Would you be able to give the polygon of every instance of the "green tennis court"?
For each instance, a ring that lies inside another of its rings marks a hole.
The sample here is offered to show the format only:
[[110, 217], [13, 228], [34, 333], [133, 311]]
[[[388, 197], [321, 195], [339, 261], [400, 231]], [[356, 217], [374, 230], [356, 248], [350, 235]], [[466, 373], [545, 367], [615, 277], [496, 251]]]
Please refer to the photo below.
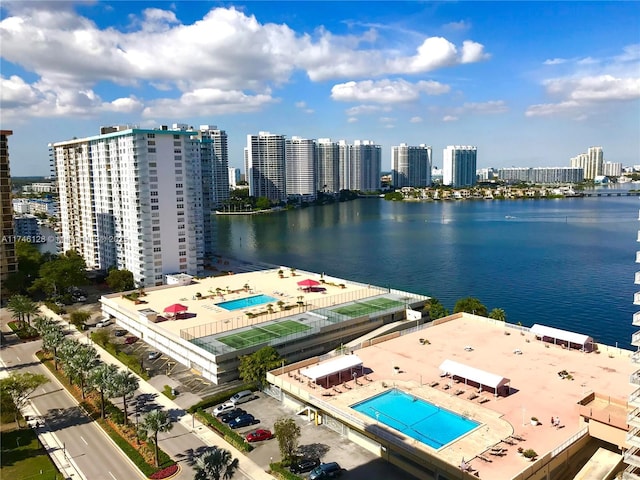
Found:
[[249, 347], [253, 345], [270, 341], [270, 340], [309, 330], [311, 327], [292, 320], [286, 320], [281, 322], [259, 326], [253, 326], [248, 330], [220, 337], [217, 340], [234, 349], [241, 349]]
[[378, 298], [362, 302], [356, 302], [352, 304], [337, 308], [332, 310], [333, 312], [353, 318], [371, 314], [380, 311], [403, 305], [403, 303], [398, 301], [384, 298]]

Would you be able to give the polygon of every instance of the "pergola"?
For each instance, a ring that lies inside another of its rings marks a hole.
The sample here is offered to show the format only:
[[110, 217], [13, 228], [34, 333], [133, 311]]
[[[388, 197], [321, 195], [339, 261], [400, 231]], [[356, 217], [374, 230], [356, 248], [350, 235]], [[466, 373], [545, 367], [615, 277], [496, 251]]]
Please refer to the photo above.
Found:
[[355, 368], [360, 368], [363, 364], [362, 360], [356, 355], [342, 355], [330, 361], [301, 370], [300, 373], [314, 382], [322, 378], [326, 378], [332, 375], [347, 371], [351, 372]]
[[564, 345], [566, 343], [569, 348], [573, 346], [579, 346], [584, 351], [589, 352], [592, 350], [594, 342], [592, 337], [586, 335], [537, 324], [535, 324], [530, 328], [530, 332], [544, 341], [551, 341], [555, 344], [559, 342]]
[[495, 396], [498, 396], [498, 391], [500, 387], [509, 385], [510, 379], [463, 364], [449, 360], [445, 360], [439, 367], [446, 375], [458, 377], [464, 379], [466, 385], [468, 381], [476, 383], [481, 387], [485, 386], [494, 389]]

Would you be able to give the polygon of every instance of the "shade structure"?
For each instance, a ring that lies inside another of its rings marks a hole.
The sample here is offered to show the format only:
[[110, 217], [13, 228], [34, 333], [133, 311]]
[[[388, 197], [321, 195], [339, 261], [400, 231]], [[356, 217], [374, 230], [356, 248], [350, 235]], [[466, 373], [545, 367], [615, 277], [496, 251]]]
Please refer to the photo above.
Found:
[[559, 341], [562, 343], [566, 342], [570, 348], [577, 346], [586, 351], [591, 351], [593, 347], [594, 342], [593, 338], [587, 335], [559, 329], [538, 324], [534, 324], [530, 329], [530, 332], [544, 341], [551, 341], [555, 344]]
[[297, 282], [298, 285], [302, 287], [311, 287], [320, 285], [320, 282], [310, 279], [307, 279]]
[[498, 395], [498, 389], [509, 384], [510, 383], [510, 379], [463, 364], [446, 359], [439, 367], [442, 372], [448, 375], [459, 377], [465, 380], [465, 384], [467, 380], [468, 380], [476, 383], [481, 386], [489, 387], [494, 389], [496, 396]]
[[321, 378], [329, 376], [343, 371], [362, 366], [363, 362], [357, 355], [343, 355], [323, 364], [310, 367], [302, 370], [300, 374], [305, 376], [311, 380], [316, 381]]
[[164, 309], [164, 312], [167, 313], [176, 314], [188, 311], [188, 307], [181, 304], [172, 304]]

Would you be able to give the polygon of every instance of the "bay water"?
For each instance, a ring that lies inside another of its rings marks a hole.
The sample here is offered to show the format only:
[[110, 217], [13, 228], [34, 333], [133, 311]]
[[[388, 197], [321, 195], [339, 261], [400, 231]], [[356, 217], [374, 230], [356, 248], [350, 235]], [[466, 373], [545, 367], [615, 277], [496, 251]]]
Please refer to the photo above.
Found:
[[428, 202], [390, 202], [380, 198], [360, 199], [350, 202], [251, 216], [215, 216], [217, 253], [251, 262], [262, 262], [296, 268], [436, 297], [451, 311], [458, 299], [470, 296], [478, 298], [488, 309], [503, 308], [509, 322], [530, 326], [537, 323], [590, 335], [598, 342], [628, 348], [634, 328], [631, 324], [634, 311], [633, 294], [640, 286], [634, 286], [634, 274], [640, 267], [635, 262], [639, 227], [638, 214], [640, 203], [637, 196], [510, 200], [475, 200]]

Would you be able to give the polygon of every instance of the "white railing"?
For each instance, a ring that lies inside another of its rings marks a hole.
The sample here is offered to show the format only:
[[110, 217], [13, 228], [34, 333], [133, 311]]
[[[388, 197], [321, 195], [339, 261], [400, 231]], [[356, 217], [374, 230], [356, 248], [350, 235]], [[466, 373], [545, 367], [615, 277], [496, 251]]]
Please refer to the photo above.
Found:
[[560, 454], [574, 443], [579, 440], [584, 436], [588, 435], [588, 427], [584, 427], [584, 428], [575, 434], [557, 447], [551, 452], [551, 457], [553, 458]]

